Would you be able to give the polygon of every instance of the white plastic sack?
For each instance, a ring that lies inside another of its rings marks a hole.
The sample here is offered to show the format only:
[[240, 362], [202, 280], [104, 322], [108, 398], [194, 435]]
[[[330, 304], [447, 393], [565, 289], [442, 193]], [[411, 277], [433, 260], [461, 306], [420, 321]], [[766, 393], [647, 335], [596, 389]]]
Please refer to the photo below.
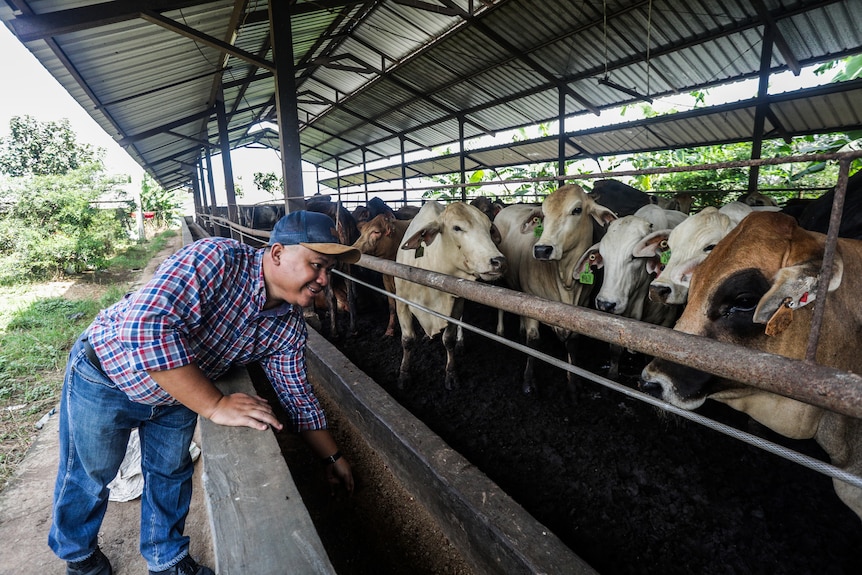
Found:
[[[115, 478], [108, 484], [110, 501], [124, 502], [134, 500], [142, 494], [144, 481], [141, 469], [141, 455], [139, 434], [137, 427], [131, 431], [124, 459]], [[195, 442], [191, 442], [189, 450], [193, 461], [197, 461], [200, 454], [200, 449]]]

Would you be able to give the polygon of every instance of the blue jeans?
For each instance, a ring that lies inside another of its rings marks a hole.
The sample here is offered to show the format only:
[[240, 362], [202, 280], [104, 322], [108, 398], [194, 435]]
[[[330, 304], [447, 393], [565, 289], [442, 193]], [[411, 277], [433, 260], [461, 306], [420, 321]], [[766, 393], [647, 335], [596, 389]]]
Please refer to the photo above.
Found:
[[49, 546], [61, 560], [78, 561], [89, 557], [96, 549], [98, 533], [107, 507], [109, 491], [106, 486], [115, 476], [124, 457], [130, 431], [139, 428], [144, 485], [141, 506], [140, 551], [152, 571], [169, 569], [188, 554], [189, 539], [183, 533], [191, 499], [193, 466], [189, 448], [197, 418], [196, 414], [184, 406], [150, 406], [132, 402], [96, 367], [89, 362], [80, 339], [72, 348], [66, 370], [60, 408], [59, 428], [60, 460], [54, 495], [53, 522], [49, 535]]

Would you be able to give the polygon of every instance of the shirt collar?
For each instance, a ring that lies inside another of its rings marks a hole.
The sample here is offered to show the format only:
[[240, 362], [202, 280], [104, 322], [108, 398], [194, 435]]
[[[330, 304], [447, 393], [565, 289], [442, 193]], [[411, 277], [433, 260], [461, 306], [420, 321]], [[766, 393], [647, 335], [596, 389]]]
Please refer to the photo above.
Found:
[[253, 300], [258, 316], [280, 316], [290, 314], [293, 309], [293, 304], [285, 302], [273, 308], [266, 310], [263, 309], [266, 302], [266, 291], [263, 273], [263, 261], [264, 253], [266, 248], [256, 249], [252, 271], [253, 283]]

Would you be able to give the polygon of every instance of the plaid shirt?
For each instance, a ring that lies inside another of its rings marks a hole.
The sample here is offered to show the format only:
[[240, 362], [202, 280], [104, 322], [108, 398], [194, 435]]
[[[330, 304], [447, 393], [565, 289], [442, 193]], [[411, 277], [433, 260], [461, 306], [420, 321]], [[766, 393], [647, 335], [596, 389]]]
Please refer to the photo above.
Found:
[[262, 268], [263, 252], [233, 240], [211, 237], [188, 245], [162, 263], [150, 281], [139, 290], [99, 313], [86, 332], [107, 376], [134, 402], [152, 405], [171, 405], [179, 403], [157, 384], [146, 372], [172, 369], [195, 363], [209, 379], [215, 380], [233, 365], [259, 361], [297, 430], [321, 429], [327, 427], [323, 411], [307, 380], [304, 351], [308, 332], [300, 307], [285, 303], [276, 308], [263, 311], [266, 295]]

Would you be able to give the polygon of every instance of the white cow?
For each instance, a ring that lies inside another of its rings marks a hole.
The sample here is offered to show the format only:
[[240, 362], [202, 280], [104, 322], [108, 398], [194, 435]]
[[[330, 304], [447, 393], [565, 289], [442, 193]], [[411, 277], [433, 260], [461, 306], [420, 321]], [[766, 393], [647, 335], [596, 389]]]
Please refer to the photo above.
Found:
[[693, 215], [672, 229], [658, 229], [644, 239], [635, 250], [637, 257], [647, 258], [647, 271], [658, 274], [650, 284], [649, 297], [652, 301], [672, 305], [680, 305], [685, 304], [692, 272], [709, 254], [716, 244], [745, 217], [752, 212], [752, 207], [737, 200], [719, 208], [708, 207]]
[[[679, 306], [670, 306], [650, 301], [648, 297], [649, 286], [652, 276], [647, 267], [648, 259], [636, 256], [636, 250], [645, 237], [649, 236], [656, 228], [673, 229], [687, 218], [686, 214], [673, 210], [665, 210], [655, 205], [648, 205], [638, 210], [635, 215], [626, 216], [611, 223], [601, 241], [587, 250], [579, 260], [574, 273], [575, 278], [589, 277], [594, 269], [604, 269], [604, 277], [595, 301], [598, 310], [667, 327], [672, 326], [680, 312]], [[608, 378], [617, 378], [621, 347], [612, 344]]]
[[[617, 218], [614, 213], [597, 203], [578, 185], [565, 185], [547, 196], [541, 206], [511, 205], [501, 210], [494, 219], [502, 238], [500, 249], [507, 259], [509, 266], [504, 278], [510, 288], [550, 300], [582, 306], [591, 288], [573, 280], [575, 264], [582, 253], [593, 241], [593, 220], [603, 225]], [[520, 320], [528, 347], [538, 347], [540, 321], [525, 317]], [[535, 392], [532, 356], [528, 356], [521, 388], [526, 395]], [[569, 362], [574, 364], [574, 333], [555, 327], [554, 332], [566, 346]], [[574, 392], [575, 377], [568, 373], [569, 389]], [[502, 320], [497, 326], [497, 333], [502, 336]]]
[[[500, 239], [497, 230], [485, 214], [478, 209], [462, 202], [455, 202], [445, 206], [432, 200], [423, 206], [405, 231], [403, 244], [396, 257], [398, 263], [470, 280], [482, 279], [488, 281], [498, 280], [507, 269], [506, 259], [497, 247]], [[447, 352], [445, 385], [448, 390], [458, 383], [454, 357], [457, 326], [398, 300], [396, 309], [402, 336], [403, 353], [398, 383], [400, 389], [410, 381], [410, 358], [416, 339], [413, 320], [414, 315], [425, 332], [430, 338], [444, 329], [442, 340]], [[463, 310], [464, 300], [453, 295], [395, 277], [396, 295], [445, 315], [460, 319]]]

